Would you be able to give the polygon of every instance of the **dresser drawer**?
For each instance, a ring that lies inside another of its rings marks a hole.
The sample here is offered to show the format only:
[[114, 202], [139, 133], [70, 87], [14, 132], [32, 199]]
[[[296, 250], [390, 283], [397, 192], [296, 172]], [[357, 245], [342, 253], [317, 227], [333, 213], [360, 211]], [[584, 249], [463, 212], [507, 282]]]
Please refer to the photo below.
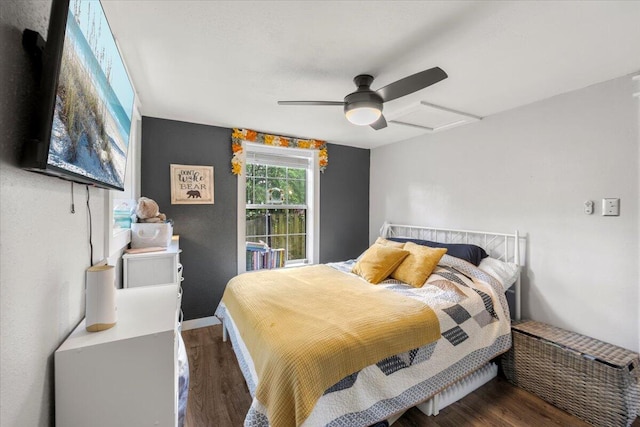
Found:
[[182, 273], [182, 269], [179, 260], [180, 251], [177, 238], [174, 238], [168, 248], [163, 251], [132, 254], [125, 254], [123, 257], [123, 288], [154, 285], [170, 283], [179, 283]]

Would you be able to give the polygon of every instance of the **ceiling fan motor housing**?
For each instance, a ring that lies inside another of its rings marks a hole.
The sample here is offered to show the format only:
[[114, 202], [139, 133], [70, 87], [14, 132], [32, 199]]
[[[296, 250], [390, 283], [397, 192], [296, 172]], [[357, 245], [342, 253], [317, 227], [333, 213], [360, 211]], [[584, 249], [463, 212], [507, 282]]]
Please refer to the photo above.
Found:
[[359, 87], [356, 91], [348, 95], [344, 99], [345, 104], [344, 109], [345, 114], [349, 118], [349, 112], [358, 109], [370, 109], [379, 111], [378, 118], [383, 108], [383, 101], [382, 97], [370, 89], [370, 85], [373, 81], [373, 76], [369, 75], [359, 75], [354, 78], [354, 83]]
[[345, 98], [344, 112], [346, 117], [351, 123], [362, 126], [371, 124], [379, 119], [381, 115], [383, 107], [383, 103], [382, 98], [373, 91], [368, 90], [366, 91], [358, 91], [348, 95]]
[[376, 108], [381, 111], [383, 106], [383, 101], [381, 97], [374, 92], [369, 90], [365, 92], [355, 92], [348, 95], [344, 98], [345, 105], [344, 108], [345, 113], [353, 109], [366, 107], [371, 108]]

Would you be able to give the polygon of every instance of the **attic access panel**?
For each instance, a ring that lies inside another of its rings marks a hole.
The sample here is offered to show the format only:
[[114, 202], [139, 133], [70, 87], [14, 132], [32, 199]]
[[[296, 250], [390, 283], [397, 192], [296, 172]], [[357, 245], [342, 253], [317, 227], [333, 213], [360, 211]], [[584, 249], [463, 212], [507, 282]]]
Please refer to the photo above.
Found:
[[477, 116], [428, 103], [422, 101], [405, 109], [391, 115], [388, 121], [392, 123], [419, 128], [432, 132], [436, 132], [481, 120], [482, 118]]

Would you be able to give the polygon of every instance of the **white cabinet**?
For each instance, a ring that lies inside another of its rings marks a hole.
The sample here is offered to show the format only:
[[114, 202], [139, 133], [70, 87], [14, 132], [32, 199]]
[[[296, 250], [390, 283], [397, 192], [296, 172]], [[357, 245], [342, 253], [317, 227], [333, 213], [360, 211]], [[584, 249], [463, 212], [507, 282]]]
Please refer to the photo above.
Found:
[[168, 283], [179, 283], [182, 275], [179, 259], [180, 250], [178, 237], [175, 236], [165, 251], [131, 254], [127, 254], [123, 255], [123, 288], [153, 285]]
[[178, 315], [180, 304], [179, 284], [164, 285], [121, 289], [117, 291], [118, 321], [113, 328], [99, 332], [86, 332], [84, 319], [55, 353], [55, 407], [56, 425], [68, 427], [157, 426], [176, 426], [178, 417], [178, 367], [177, 363], [178, 337]]

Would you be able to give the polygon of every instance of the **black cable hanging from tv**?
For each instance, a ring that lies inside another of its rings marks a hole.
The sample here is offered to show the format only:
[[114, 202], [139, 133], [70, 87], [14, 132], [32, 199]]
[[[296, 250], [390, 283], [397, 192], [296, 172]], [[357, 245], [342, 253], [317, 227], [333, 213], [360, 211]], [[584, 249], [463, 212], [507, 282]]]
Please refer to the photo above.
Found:
[[71, 211], [70, 209], [71, 214], [75, 214], [75, 210], [74, 193], [74, 183], [75, 182], [71, 181]]
[[90, 204], [90, 196], [89, 185], [86, 185], [86, 189], [87, 197], [86, 202], [88, 214], [89, 228], [89, 235], [90, 257], [90, 266], [93, 266], [93, 253], [92, 232], [92, 220]]

